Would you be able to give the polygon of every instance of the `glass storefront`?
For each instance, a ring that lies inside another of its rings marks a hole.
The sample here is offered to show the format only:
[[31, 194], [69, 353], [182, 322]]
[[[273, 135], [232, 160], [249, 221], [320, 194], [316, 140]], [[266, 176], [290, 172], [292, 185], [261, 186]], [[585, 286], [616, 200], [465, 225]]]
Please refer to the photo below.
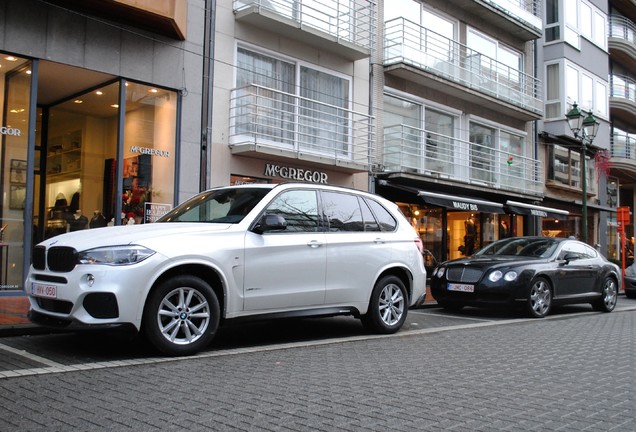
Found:
[[[179, 96], [178, 92], [141, 83], [133, 82], [86, 70], [44, 61], [21, 59], [0, 53], [0, 93], [1, 143], [0, 164], [2, 205], [0, 209], [0, 325], [13, 323], [4, 321], [6, 315], [26, 321], [27, 302], [23, 294], [24, 273], [30, 261], [32, 247], [40, 241], [68, 231], [85, 230], [110, 225], [151, 223], [171, 209], [175, 202], [177, 157]], [[55, 79], [55, 73], [78, 76], [77, 82], [102, 82], [89, 88], [58, 88], [60, 80]], [[33, 85], [38, 85], [37, 100], [31, 100]], [[50, 101], [46, 97], [52, 93], [62, 96]], [[28, 118], [36, 119], [31, 125]]]
[[524, 236], [524, 221], [523, 216], [497, 213], [456, 211], [439, 207], [408, 203], [398, 202], [399, 207], [419, 234], [427, 253], [427, 259], [432, 262], [430, 266], [427, 262], [427, 267], [435, 267], [432, 263], [469, 256], [478, 250], [494, 241], [511, 236]]

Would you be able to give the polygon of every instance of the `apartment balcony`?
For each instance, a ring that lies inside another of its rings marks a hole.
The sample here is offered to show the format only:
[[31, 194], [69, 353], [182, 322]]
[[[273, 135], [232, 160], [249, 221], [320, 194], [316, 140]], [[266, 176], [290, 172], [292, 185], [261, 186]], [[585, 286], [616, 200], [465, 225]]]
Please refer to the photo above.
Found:
[[611, 136], [610, 149], [611, 154], [612, 170], [621, 172], [628, 178], [634, 178], [636, 175], [636, 134], [631, 134], [623, 132], [619, 132], [615, 131]]
[[233, 7], [236, 19], [240, 21], [315, 47], [333, 52], [351, 60], [359, 60], [370, 56], [373, 42], [376, 35], [375, 3], [367, 0], [233, 0]]
[[539, 80], [469, 48], [455, 41], [402, 18], [398, 18], [385, 23], [385, 42], [384, 61], [385, 73], [433, 88], [449, 96], [475, 103], [492, 110], [525, 121], [541, 119], [543, 112], [543, 101], [537, 96], [541, 94], [541, 84]]
[[629, 19], [619, 15], [611, 15], [609, 21], [609, 28], [608, 47], [612, 60], [622, 64], [627, 70], [636, 70], [636, 25]]
[[541, 38], [543, 31], [543, 25], [542, 18], [543, 12], [542, 7], [543, 1], [537, 0], [455, 0], [456, 7], [466, 11], [476, 16], [487, 25], [497, 28], [522, 40], [528, 41]]
[[610, 75], [610, 91], [609, 106], [613, 117], [620, 120], [626, 124], [636, 124], [636, 80], [630, 77], [619, 75]]
[[233, 154], [269, 160], [285, 161], [296, 160], [306, 161], [315, 166], [329, 165], [332, 170], [352, 173], [370, 171], [373, 161], [373, 118], [368, 115], [273, 89], [256, 85], [231, 90], [230, 127], [230, 147]]
[[514, 192], [531, 196], [543, 196], [543, 177], [541, 161], [463, 140], [403, 125], [397, 125], [384, 128], [383, 166], [386, 171], [416, 174], [447, 181], [468, 184], [478, 187], [505, 192]]

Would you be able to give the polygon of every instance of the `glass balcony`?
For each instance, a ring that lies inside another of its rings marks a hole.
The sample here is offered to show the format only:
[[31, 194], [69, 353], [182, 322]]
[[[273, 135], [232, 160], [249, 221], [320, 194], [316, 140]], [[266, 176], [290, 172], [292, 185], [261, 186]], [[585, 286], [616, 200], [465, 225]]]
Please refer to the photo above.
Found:
[[369, 57], [374, 39], [376, 35], [375, 3], [367, 0], [233, 0], [233, 6], [236, 19], [323, 49], [330, 50], [353, 60]]
[[543, 194], [542, 173], [542, 166], [540, 161], [509, 152], [498, 150], [489, 146], [477, 144], [405, 125], [397, 125], [384, 128], [383, 166], [387, 172], [407, 172], [495, 189], [518, 192], [538, 196]]
[[528, 121], [540, 118], [543, 111], [543, 102], [537, 95], [541, 94], [541, 84], [539, 80], [518, 70], [469, 48], [464, 45], [402, 18], [397, 18], [386, 23], [384, 61], [386, 72], [417, 81], [431, 75], [444, 80], [449, 85], [440, 85], [439, 79], [435, 81], [437, 90], [486, 106], [497, 111]]
[[608, 47], [610, 54], [613, 58], [621, 63], [628, 69], [636, 69], [636, 24], [629, 19], [619, 15], [610, 15], [609, 20], [609, 28]]
[[610, 149], [612, 158], [616, 158], [629, 159], [631, 163], [636, 165], [636, 134], [631, 134], [620, 131], [614, 131], [611, 136]]
[[[534, 0], [475, 0], [476, 3], [485, 4], [493, 8], [496, 12], [500, 12], [518, 25], [524, 28], [529, 33], [526, 38], [537, 37], [541, 37], [542, 33], [543, 25], [541, 17], [542, 15], [542, 1]], [[511, 33], [518, 34], [521, 30], [514, 31], [514, 29], [508, 29]]]
[[242, 87], [231, 90], [230, 127], [230, 147], [233, 154], [242, 153], [258, 157], [264, 154], [286, 158], [307, 160], [338, 167], [344, 171], [367, 171], [371, 168], [373, 151], [373, 120], [371, 116], [281, 91], [257, 85]]

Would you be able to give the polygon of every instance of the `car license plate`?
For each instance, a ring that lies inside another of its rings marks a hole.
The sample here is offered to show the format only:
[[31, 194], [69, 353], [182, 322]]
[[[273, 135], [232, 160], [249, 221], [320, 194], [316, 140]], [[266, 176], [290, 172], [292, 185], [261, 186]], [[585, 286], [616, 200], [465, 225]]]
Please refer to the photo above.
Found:
[[450, 291], [469, 292], [471, 293], [474, 292], [474, 285], [464, 284], [448, 283], [447, 289]]
[[36, 283], [33, 283], [31, 289], [31, 294], [34, 296], [50, 298], [57, 299], [57, 287], [53, 285], [48, 285]]

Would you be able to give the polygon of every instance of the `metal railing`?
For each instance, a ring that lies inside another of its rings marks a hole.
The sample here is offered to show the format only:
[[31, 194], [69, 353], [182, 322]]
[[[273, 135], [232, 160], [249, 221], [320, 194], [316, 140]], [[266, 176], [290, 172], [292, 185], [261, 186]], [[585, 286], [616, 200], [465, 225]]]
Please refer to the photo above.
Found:
[[611, 157], [630, 159], [636, 163], [636, 135], [620, 131], [614, 131], [611, 136], [610, 147]]
[[371, 49], [376, 33], [375, 12], [375, 3], [367, 0], [233, 0], [233, 11], [237, 12], [255, 7], [294, 21], [303, 26], [319, 30], [337, 38], [366, 48]]
[[353, 163], [370, 167], [373, 161], [373, 120], [371, 116], [344, 108], [258, 85], [250, 85], [231, 90], [230, 127], [230, 145], [251, 143], [266, 147], [286, 150], [305, 155], [310, 155], [328, 159], [335, 162]]
[[515, 191], [539, 195], [543, 193], [543, 174], [541, 162], [537, 160], [487, 146], [405, 125], [396, 125], [384, 128], [383, 165], [387, 171], [409, 172], [504, 190]]
[[636, 25], [629, 19], [619, 15], [610, 15], [609, 20], [609, 37], [620, 39], [622, 39], [632, 44], [636, 44]]
[[620, 75], [616, 75], [612, 74], [614, 75], [610, 75], [610, 97], [626, 99], [633, 103], [636, 103], [636, 80], [628, 76]]
[[542, 113], [543, 103], [537, 96], [540, 92], [541, 82], [532, 76], [515, 69], [459, 43], [403, 18], [396, 18], [385, 23], [385, 38], [384, 65], [405, 63], [493, 97], [538, 114]]
[[529, 25], [541, 31], [543, 26], [541, 17], [542, 15], [542, 1], [534, 0], [480, 0], [491, 5], [504, 12], [508, 15], [519, 21]]

